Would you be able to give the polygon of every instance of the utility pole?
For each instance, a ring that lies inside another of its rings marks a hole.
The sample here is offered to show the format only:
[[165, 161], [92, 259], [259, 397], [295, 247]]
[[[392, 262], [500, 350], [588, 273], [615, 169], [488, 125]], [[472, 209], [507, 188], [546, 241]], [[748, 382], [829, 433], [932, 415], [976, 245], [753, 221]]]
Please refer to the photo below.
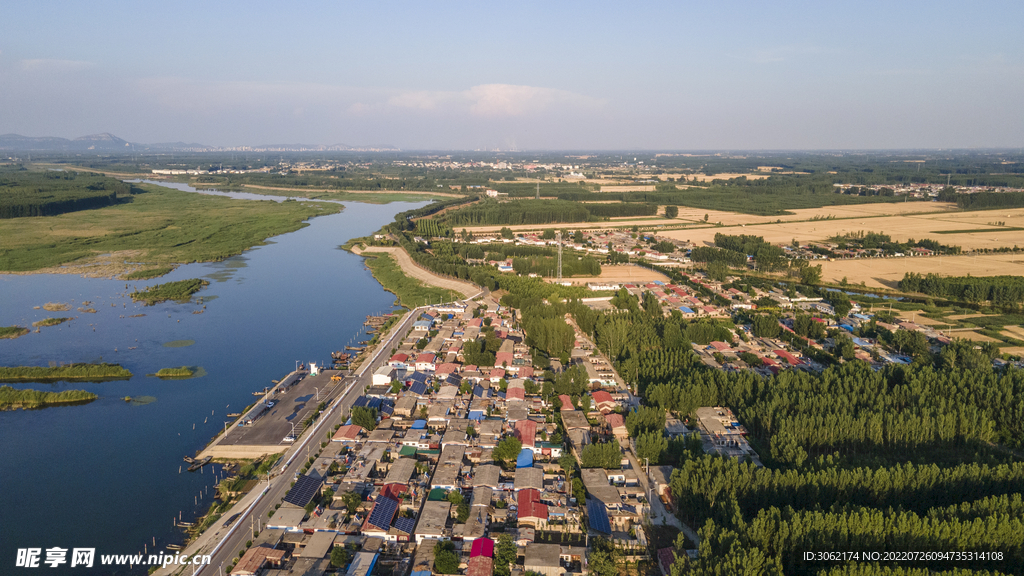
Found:
[[557, 281], [561, 284], [562, 278], [562, 235], [560, 230], [556, 234], [556, 241], [558, 245], [557, 268]]

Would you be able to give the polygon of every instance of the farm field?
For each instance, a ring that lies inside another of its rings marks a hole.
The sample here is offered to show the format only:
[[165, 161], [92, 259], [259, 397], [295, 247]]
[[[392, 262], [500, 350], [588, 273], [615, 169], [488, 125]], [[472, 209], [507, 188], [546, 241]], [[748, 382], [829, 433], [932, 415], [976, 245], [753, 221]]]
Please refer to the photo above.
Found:
[[[706, 214], [710, 224], [721, 223], [724, 227], [755, 226], [766, 228], [783, 226], [787, 222], [810, 221], [805, 223], [810, 230], [834, 230], [838, 222], [826, 221], [812, 221], [814, 217], [823, 218], [831, 216], [838, 218], [860, 217], [875, 222], [882, 217], [924, 213], [929, 216], [955, 212], [955, 205], [949, 203], [927, 202], [905, 203], [873, 203], [790, 210], [794, 214], [779, 216], [766, 216], [679, 206], [678, 216], [674, 219], [648, 219], [638, 218], [600, 222], [539, 224], [508, 226], [513, 230], [541, 230], [545, 228], [590, 229], [630, 226], [634, 224], [645, 227], [666, 226], [695, 226], [704, 224]], [[713, 239], [715, 233], [724, 230], [708, 225], [705, 236], [696, 236], [692, 229], [662, 232], [661, 234], [677, 239], [708, 240]], [[497, 231], [503, 226], [466, 226], [469, 230], [480, 233]], [[786, 232], [779, 232], [784, 239], [777, 241], [787, 243], [792, 240], [792, 235], [786, 237]], [[759, 235], [768, 233], [755, 229], [741, 233]], [[962, 214], [988, 214], [990, 219], [996, 218], [988, 211]], [[951, 235], [938, 235], [947, 240], [951, 239]], [[664, 206], [659, 206], [659, 214], [664, 214]], [[857, 228], [844, 227], [858, 230], [865, 229], [864, 224]], [[586, 202], [608, 204], [614, 201], [600, 202]], [[972, 229], [976, 224], [965, 224]], [[1008, 227], [1018, 225], [1007, 222]], [[878, 231], [882, 228], [867, 228]], [[727, 233], [740, 233], [735, 230]]]
[[[960, 246], [966, 250], [1006, 247], [1024, 243], [1024, 233], [1013, 228], [1024, 227], [1024, 208], [993, 211], [957, 212], [946, 210], [939, 212], [884, 216], [883, 206], [867, 204], [880, 215], [857, 215], [859, 206], [847, 206], [795, 211], [806, 221], [793, 222], [794, 217], [783, 217], [783, 222], [764, 223], [766, 218], [757, 218], [755, 222], [742, 223], [743, 233], [764, 237], [767, 242], [788, 244], [794, 238], [801, 242], [823, 241], [834, 235], [864, 231], [887, 233], [896, 241], [927, 238], [934, 239], [942, 244]], [[721, 228], [709, 228], [700, 230], [665, 231], [664, 235], [678, 239], [687, 239], [694, 242], [710, 242]], [[825, 215], [830, 213], [842, 219], [832, 220], [806, 220], [816, 214]], [[935, 205], [919, 203], [917, 213], [922, 208]], [[995, 221], [1005, 222], [1004, 226], [990, 225]], [[716, 222], [715, 215], [711, 215], [709, 221]], [[752, 221], [757, 217], [743, 214]], [[722, 218], [723, 224], [729, 225], [730, 221]], [[891, 204], [886, 207], [897, 207], [901, 204]], [[681, 209], [680, 218], [686, 217]], [[686, 210], [687, 216], [694, 211]]]
[[837, 282], [845, 277], [851, 283], [864, 282], [867, 287], [895, 288], [906, 272], [915, 272], [921, 274], [933, 273], [948, 276], [967, 276], [1024, 275], [1024, 255], [1010, 253], [973, 256], [964, 255], [958, 256], [875, 259], [857, 259], [822, 262], [822, 279], [827, 282]]
[[[563, 278], [563, 281], [568, 281], [576, 285], [581, 285], [592, 282], [643, 283], [658, 281], [669, 282], [670, 280], [666, 275], [640, 266], [624, 265], [616, 266], [604, 265], [600, 275], [596, 277], [583, 277]], [[551, 282], [556, 280], [546, 276], [545, 280]]]

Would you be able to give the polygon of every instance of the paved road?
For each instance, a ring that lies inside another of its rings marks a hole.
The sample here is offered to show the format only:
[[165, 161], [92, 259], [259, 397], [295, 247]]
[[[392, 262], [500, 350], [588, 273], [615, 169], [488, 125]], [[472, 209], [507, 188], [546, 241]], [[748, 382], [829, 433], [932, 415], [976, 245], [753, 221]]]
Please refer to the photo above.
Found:
[[626, 449], [626, 453], [634, 470], [638, 471], [638, 476], [646, 494], [650, 496], [650, 519], [652, 525], [670, 525], [676, 527], [695, 543], [699, 545], [700, 539], [696, 532], [679, 520], [676, 515], [665, 508], [660, 498], [650, 489], [652, 482], [641, 465], [638, 458], [631, 449]]
[[[230, 563], [244, 547], [246, 541], [251, 539], [250, 527], [257, 522], [264, 523], [268, 518], [267, 514], [285, 495], [290, 488], [291, 480], [306, 461], [307, 445], [312, 453], [328, 431], [345, 419], [352, 404], [362, 393], [371, 380], [373, 371], [390, 359], [390, 350], [398, 344], [411, 328], [412, 323], [423, 309], [419, 308], [410, 312], [395, 329], [390, 330], [388, 339], [378, 345], [372, 357], [352, 376], [345, 379], [343, 391], [314, 426], [298, 443], [285, 453], [285, 465], [274, 471], [275, 475], [253, 490], [222, 516], [220, 520], [184, 551], [182, 555], [207, 554], [212, 556], [212, 563], [198, 570], [196, 574], [208, 575], [219, 574], [220, 567]], [[181, 574], [192, 574], [192, 567], [169, 567], [156, 571], [160, 575]], [[224, 522], [237, 514], [237, 519], [229, 526], [224, 526]]]

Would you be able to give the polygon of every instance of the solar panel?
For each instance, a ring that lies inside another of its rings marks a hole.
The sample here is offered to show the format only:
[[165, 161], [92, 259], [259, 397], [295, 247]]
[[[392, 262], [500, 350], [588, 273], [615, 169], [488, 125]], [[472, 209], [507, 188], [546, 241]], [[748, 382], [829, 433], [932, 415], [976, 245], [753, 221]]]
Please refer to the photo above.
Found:
[[591, 529], [606, 534], [611, 535], [611, 528], [609, 518], [607, 514], [607, 510], [603, 502], [596, 499], [587, 499], [586, 502], [589, 524]]
[[394, 409], [394, 403], [389, 400], [382, 400], [379, 410], [381, 414], [385, 414], [389, 416], [393, 415]]
[[415, 528], [416, 520], [415, 518], [400, 517], [395, 520], [394, 525], [395, 528], [400, 531], [408, 534], [412, 534]]
[[382, 497], [377, 500], [371, 513], [368, 522], [372, 525], [382, 530], [389, 530], [392, 521], [398, 508], [398, 501], [387, 497]]
[[353, 404], [353, 408], [356, 407], [364, 407], [367, 405], [368, 399], [366, 396], [361, 396], [355, 400]]
[[381, 403], [381, 398], [369, 398], [365, 404], [369, 408], [379, 408]]
[[413, 394], [422, 395], [426, 395], [427, 389], [426, 384], [421, 382], [414, 382], [410, 388], [410, 390]]
[[323, 480], [314, 478], [310, 476], [302, 476], [297, 480], [295, 484], [289, 491], [285, 497], [285, 501], [300, 507], [304, 507], [311, 501], [322, 484]]

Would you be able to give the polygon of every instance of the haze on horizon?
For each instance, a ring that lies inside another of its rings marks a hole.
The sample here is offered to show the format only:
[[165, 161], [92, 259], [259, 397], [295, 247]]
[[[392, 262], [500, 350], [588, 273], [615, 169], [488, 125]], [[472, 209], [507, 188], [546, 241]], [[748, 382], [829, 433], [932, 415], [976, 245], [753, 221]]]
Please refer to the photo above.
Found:
[[181, 141], [220, 146], [275, 144], [388, 144], [407, 149], [861, 149], [1018, 147], [1024, 145], [1024, 44], [1019, 39], [1024, 3], [1005, 1], [968, 3], [941, 2], [731, 3], [511, 3], [263, 3], [250, 2], [146, 4], [94, 3], [8, 3], [0, 23], [0, 133], [71, 138], [104, 131], [141, 143]]

